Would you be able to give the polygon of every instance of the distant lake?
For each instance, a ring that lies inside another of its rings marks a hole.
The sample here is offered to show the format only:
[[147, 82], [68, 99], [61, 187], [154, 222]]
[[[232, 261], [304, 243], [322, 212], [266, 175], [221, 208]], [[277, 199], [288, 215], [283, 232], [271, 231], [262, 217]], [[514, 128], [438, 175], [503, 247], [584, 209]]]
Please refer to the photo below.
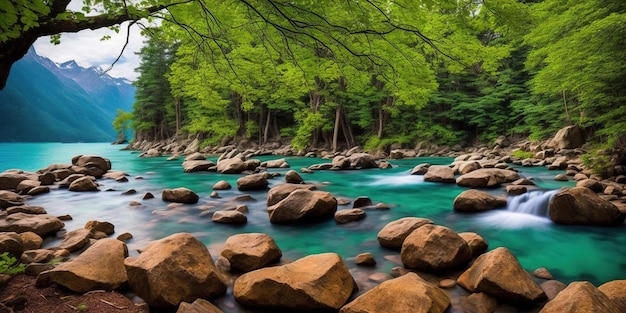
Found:
[[[236, 181], [241, 175], [225, 175], [214, 173], [184, 173], [181, 166], [182, 160], [168, 161], [163, 157], [146, 159], [111, 144], [0, 143], [0, 171], [15, 168], [34, 171], [53, 163], [71, 163], [72, 156], [80, 154], [95, 154], [111, 159], [113, 169], [129, 173], [129, 182], [121, 183], [110, 180], [99, 180], [101, 193], [76, 193], [65, 190], [54, 190], [50, 193], [32, 198], [27, 204], [43, 206], [52, 215], [70, 214], [75, 220], [66, 222], [67, 231], [82, 228], [87, 221], [95, 219], [112, 222], [116, 227], [116, 234], [130, 231], [135, 237], [127, 243], [132, 254], [151, 240], [158, 239], [177, 232], [189, 232], [205, 243], [215, 259], [229, 235], [247, 232], [263, 232], [273, 237], [284, 254], [284, 258], [293, 260], [309, 254], [328, 252], [337, 252], [353, 266], [353, 257], [362, 252], [371, 252], [379, 263], [375, 269], [360, 269], [361, 271], [386, 272], [399, 264], [393, 262], [400, 259], [397, 252], [380, 248], [376, 238], [378, 231], [389, 222], [407, 216], [424, 217], [459, 232], [469, 231], [478, 233], [487, 240], [490, 249], [502, 246], [509, 248], [518, 258], [524, 268], [531, 271], [539, 267], [547, 267], [555, 278], [566, 283], [577, 280], [587, 280], [597, 285], [612, 280], [626, 278], [626, 226], [609, 228], [554, 225], [548, 218], [500, 210], [477, 214], [456, 214], [452, 208], [453, 199], [466, 188], [456, 186], [424, 182], [421, 176], [409, 176], [409, 170], [420, 163], [450, 164], [451, 158], [420, 158], [389, 161], [395, 168], [386, 170], [376, 169], [352, 171], [317, 171], [313, 174], [300, 174], [306, 182], [324, 184], [323, 190], [330, 192], [338, 198], [370, 197], [375, 204], [381, 202], [391, 206], [390, 211], [368, 210], [366, 219], [356, 222], [337, 226], [333, 220], [312, 225], [282, 226], [269, 224], [265, 192], [245, 192], [255, 199], [250, 202], [234, 202], [234, 197], [244, 194], [236, 189]], [[245, 203], [249, 208], [248, 223], [244, 226], [225, 225], [213, 223], [210, 217], [200, 217], [201, 210], [212, 207], [216, 209]], [[169, 206], [160, 199], [161, 189], [183, 186], [192, 189], [201, 196], [198, 205]], [[553, 189], [574, 184], [555, 182], [553, 177], [563, 171], [549, 171], [543, 168], [520, 168], [521, 174], [533, 177], [541, 188]], [[286, 157], [293, 170], [328, 161], [316, 158]], [[220, 199], [209, 198], [213, 184], [220, 180], [225, 180], [235, 187], [231, 190], [219, 191]], [[284, 177], [280, 176], [270, 181], [271, 187], [283, 183]], [[157, 198], [150, 200], [141, 200], [146, 191], [153, 193]], [[124, 197], [121, 192], [134, 188], [138, 193]], [[505, 194], [501, 188], [489, 190], [495, 194]], [[142, 206], [136, 207], [128, 205], [132, 201], [142, 202]], [[278, 156], [262, 156], [261, 160], [282, 158]], [[269, 169], [284, 174], [288, 169]], [[59, 239], [48, 239], [49, 244]], [[351, 208], [350, 204], [339, 209]], [[533, 196], [540, 197], [541, 191]]]

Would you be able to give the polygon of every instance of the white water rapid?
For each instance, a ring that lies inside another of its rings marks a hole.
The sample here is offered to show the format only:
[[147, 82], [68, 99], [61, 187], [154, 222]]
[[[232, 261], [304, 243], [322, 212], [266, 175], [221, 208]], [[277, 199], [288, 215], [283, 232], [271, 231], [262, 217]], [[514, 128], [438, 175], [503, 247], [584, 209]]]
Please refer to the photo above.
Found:
[[530, 191], [521, 195], [508, 197], [506, 210], [512, 212], [529, 214], [537, 216], [549, 218], [549, 205], [551, 199], [559, 190], [537, 190], [533, 191]]

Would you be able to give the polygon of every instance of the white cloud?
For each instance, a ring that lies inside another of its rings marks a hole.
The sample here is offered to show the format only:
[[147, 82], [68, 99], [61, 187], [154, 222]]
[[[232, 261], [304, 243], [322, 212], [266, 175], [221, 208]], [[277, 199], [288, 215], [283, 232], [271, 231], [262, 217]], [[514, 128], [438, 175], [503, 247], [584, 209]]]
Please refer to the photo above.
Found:
[[[49, 58], [55, 62], [60, 63], [71, 60], [75, 60], [80, 66], [85, 67], [97, 66], [105, 69], [109, 68], [120, 53], [126, 41], [126, 35], [128, 22], [121, 24], [119, 34], [107, 28], [95, 30], [86, 30], [76, 33], [63, 33], [61, 37], [61, 44], [57, 45], [50, 44], [50, 37], [44, 37], [40, 38], [33, 44], [38, 54]], [[133, 25], [130, 29], [129, 43], [120, 59], [108, 73], [114, 77], [123, 77], [134, 80], [140, 75], [133, 70], [139, 66], [139, 56], [134, 53], [141, 49], [144, 40], [137, 25]], [[102, 36], [112, 36], [107, 40], [101, 41]]]

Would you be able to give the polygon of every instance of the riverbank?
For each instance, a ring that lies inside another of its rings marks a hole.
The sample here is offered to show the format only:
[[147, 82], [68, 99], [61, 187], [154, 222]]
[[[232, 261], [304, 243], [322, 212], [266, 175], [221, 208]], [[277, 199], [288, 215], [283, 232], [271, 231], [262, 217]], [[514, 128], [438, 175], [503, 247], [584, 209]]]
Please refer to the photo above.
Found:
[[[343, 258], [350, 268], [353, 276], [360, 288], [360, 291], [355, 296], [369, 290], [380, 283], [383, 280], [388, 280], [392, 277], [390, 270], [396, 266], [404, 267], [404, 265], [400, 255], [396, 253], [394, 258], [394, 253], [387, 252], [380, 257], [375, 257], [379, 265], [371, 269], [365, 267], [353, 265], [351, 262], [356, 262], [356, 257], [357, 253], [349, 253], [350, 256]], [[338, 225], [333, 227], [335, 235], [335, 238], [341, 234], [353, 233], [358, 232], [359, 227], [371, 227], [370, 221], [380, 218], [394, 211], [402, 210], [401, 206], [397, 208], [395, 205], [391, 205], [391, 210], [387, 211], [371, 210], [366, 210], [367, 216], [365, 219], [358, 222], [349, 223], [342, 226]], [[114, 182], [110, 179], [104, 180], [98, 180], [98, 184], [100, 184], [102, 188], [113, 188], [119, 191], [123, 191], [127, 189], [131, 186], [135, 186], [135, 182], [138, 182], [137, 177], [127, 176], [130, 183]], [[469, 294], [465, 289], [460, 287], [457, 285], [451, 290], [444, 288], [452, 300], [451, 304], [453, 308], [460, 308], [461, 302], [464, 298], [465, 300]], [[207, 204], [199, 203], [196, 205], [188, 205], [168, 204], [166, 209], [161, 212], [157, 212], [158, 215], [152, 214], [153, 218], [162, 213], [165, 214], [170, 214], [178, 212], [182, 214], [182, 210], [186, 210], [188, 216], [191, 212], [190, 209], [198, 208]], [[237, 304], [233, 302], [233, 299], [231, 296], [221, 297], [212, 300], [225, 311], [237, 312]], [[266, 220], [268, 216], [267, 212], [263, 212], [262, 204], [258, 210], [253, 202], [247, 202], [248, 208], [250, 212], [246, 213], [249, 218], [249, 223], [254, 223], [256, 217], [260, 217], [264, 215]], [[442, 276], [425, 273], [419, 273], [430, 281], [436, 285], [443, 281], [444, 277]], [[218, 190], [217, 192], [219, 196], [223, 197], [224, 201], [228, 202], [233, 200], [227, 200], [242, 192], [232, 191], [222, 191]], [[215, 257], [221, 254], [223, 244], [213, 244], [208, 246], [212, 256]], [[270, 184], [268, 187], [273, 188], [284, 183], [283, 177], [279, 176], [269, 180]], [[303, 229], [306, 231], [312, 231], [315, 226], [299, 225], [292, 228], [285, 226], [281, 226], [278, 228], [284, 230], [291, 229]], [[151, 207], [153, 212], [162, 210], [153, 210], [159, 207], [160, 201], [156, 200], [157, 203], [150, 202], [150, 200], [139, 201], [145, 206]], [[174, 162], [177, 164], [172, 168], [178, 168], [177, 172], [179, 176], [190, 175], [203, 175], [202, 172], [191, 174], [183, 174], [183, 168], [181, 162]], [[300, 171], [300, 173], [307, 181], [316, 177], [316, 175], [322, 175], [324, 171], [314, 171], [313, 174], [307, 174]], [[415, 187], [414, 182], [408, 181], [409, 177], [420, 177], [417, 175], [412, 175], [408, 176], [400, 176], [404, 181], [403, 183], [396, 186], [405, 185]], [[359, 247], [354, 251], [359, 251], [363, 252], [369, 250], [375, 250], [373, 245], [369, 243]], [[376, 203], [379, 199], [378, 194], [385, 193], [385, 190], [382, 189], [377, 192], [368, 193]], [[302, 258], [302, 256], [288, 256], [288, 260], [284, 260], [283, 264], [291, 263]], [[452, 212], [452, 199], [445, 201], [446, 203], [440, 205], [446, 207]], [[259, 192], [254, 191], [252, 192], [243, 192], [243, 194], [248, 194], [255, 198], [261, 197]], [[339, 205], [338, 208], [343, 209], [348, 209], [356, 198], [349, 199], [349, 204], [347, 208], [346, 205]], [[460, 274], [460, 272], [453, 275], [449, 274], [444, 275], [446, 280], [447, 279], [456, 280], [456, 275]], [[277, 240], [281, 249], [284, 250], [289, 250], [282, 240]], [[461, 216], [455, 215], [451, 215], [445, 214], [440, 221], [444, 221], [454, 216], [457, 218]], [[200, 198], [206, 200], [210, 199], [210, 194], [206, 193], [203, 195], [201, 192]], [[185, 228], [189, 227], [188, 222], [179, 222], [180, 228]], [[142, 189], [138, 189], [137, 196], [135, 197], [141, 197], [145, 194]], [[389, 263], [397, 264], [393, 267], [387, 267], [384, 263], [390, 260], [393, 260]], [[491, 240], [488, 241], [490, 247], [495, 247], [499, 245]], [[425, 183], [419, 185], [421, 189], [430, 184], [437, 185], [438, 183]], [[276, 228], [276, 226], [269, 227], [265, 226], [266, 229], [272, 232], [276, 232], [271, 228]], [[302, 168], [294, 162], [292, 167], [295, 169]], [[419, 195], [414, 193], [419, 189], [413, 189], [414, 196], [419, 200]], [[230, 228], [233, 232], [237, 233], [240, 232], [230, 226], [224, 226]], [[206, 175], [221, 175], [217, 173], [206, 172]], [[330, 223], [335, 224], [335, 221], [331, 220], [323, 223], [325, 225]], [[390, 163], [402, 164], [402, 161], [390, 161]], [[214, 212], [218, 209], [222, 209], [225, 207], [221, 207], [208, 210]], [[453, 189], [456, 184], [447, 186], [447, 189]], [[383, 201], [383, 203], [390, 204], [395, 204], [391, 201]], [[410, 215], [417, 216], [421, 215], [417, 212], [414, 212]], [[124, 231], [122, 227], [119, 231], [116, 231], [116, 235]], [[60, 190], [60, 192], [66, 195], [65, 197], [70, 194], [64, 191]], [[124, 199], [122, 196], [109, 196], [109, 198], [114, 198], [118, 197]], [[305, 255], [315, 255], [318, 253], [310, 252]], [[269, 172], [273, 172], [281, 169], [270, 169]], [[341, 162], [337, 160], [337, 164], [346, 164], [346, 162]], [[138, 245], [145, 248], [145, 244], [141, 243]], [[332, 171], [332, 173], [340, 173], [343, 171]], [[125, 198], [124, 202], [130, 201], [130, 198]], [[220, 227], [218, 223], [211, 227]], [[92, 197], [96, 194], [85, 194]], [[150, 181], [150, 177], [144, 177], [143, 181], [147, 178]], [[318, 244], [315, 242], [309, 242], [309, 244]], [[509, 305], [504, 302], [499, 305]], [[461, 162], [467, 163], [470, 160], [466, 160]], [[354, 171], [349, 171], [345, 173], [354, 173]], [[210, 176], [201, 176], [206, 179]], [[211, 198], [216, 201], [220, 198]], [[261, 202], [266, 203], [266, 200], [261, 200]], [[205, 218], [210, 218], [210, 216], [205, 215]], [[214, 183], [210, 183], [207, 187], [209, 187]], [[42, 195], [42, 199], [47, 196], [46, 195]], [[370, 237], [370, 241], [376, 239]], [[551, 267], [551, 270], [559, 270]], [[234, 175], [237, 177], [241, 177], [241, 175]], [[154, 189], [152, 193], [157, 194]], [[179, 219], [174, 216], [175, 221]], [[346, 179], [349, 176], [343, 175]], [[131, 245], [134, 239], [129, 242]], [[382, 177], [377, 179], [382, 181]], [[333, 162], [328, 163], [332, 166]], [[232, 186], [236, 185], [233, 181]], [[195, 213], [191, 216], [197, 216]], [[274, 235], [272, 237], [280, 238]], [[397, 274], [397, 270], [393, 272]], [[326, 251], [318, 251], [321, 252], [328, 252]], [[381, 188], [383, 186], [381, 181]], [[270, 206], [267, 204], [266, 208]], [[237, 277], [238, 276], [234, 276], [233, 279]], [[341, 183], [335, 183], [336, 185]], [[169, 211], [171, 213], [165, 213]], [[515, 254], [518, 254], [518, 250]]]

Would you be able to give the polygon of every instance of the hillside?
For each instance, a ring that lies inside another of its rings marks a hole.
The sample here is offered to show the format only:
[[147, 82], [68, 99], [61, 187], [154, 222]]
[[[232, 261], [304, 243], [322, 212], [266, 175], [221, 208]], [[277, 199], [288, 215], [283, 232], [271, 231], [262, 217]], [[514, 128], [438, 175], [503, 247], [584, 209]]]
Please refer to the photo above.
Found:
[[65, 62], [59, 66], [49, 59], [39, 56], [32, 47], [26, 56], [15, 64], [8, 79], [6, 88], [0, 91], [0, 142], [102, 142], [115, 140], [116, 136], [112, 123], [118, 108], [128, 111], [132, 110], [134, 99], [134, 87], [126, 80], [111, 77], [95, 68], [82, 68], [72, 61]]

